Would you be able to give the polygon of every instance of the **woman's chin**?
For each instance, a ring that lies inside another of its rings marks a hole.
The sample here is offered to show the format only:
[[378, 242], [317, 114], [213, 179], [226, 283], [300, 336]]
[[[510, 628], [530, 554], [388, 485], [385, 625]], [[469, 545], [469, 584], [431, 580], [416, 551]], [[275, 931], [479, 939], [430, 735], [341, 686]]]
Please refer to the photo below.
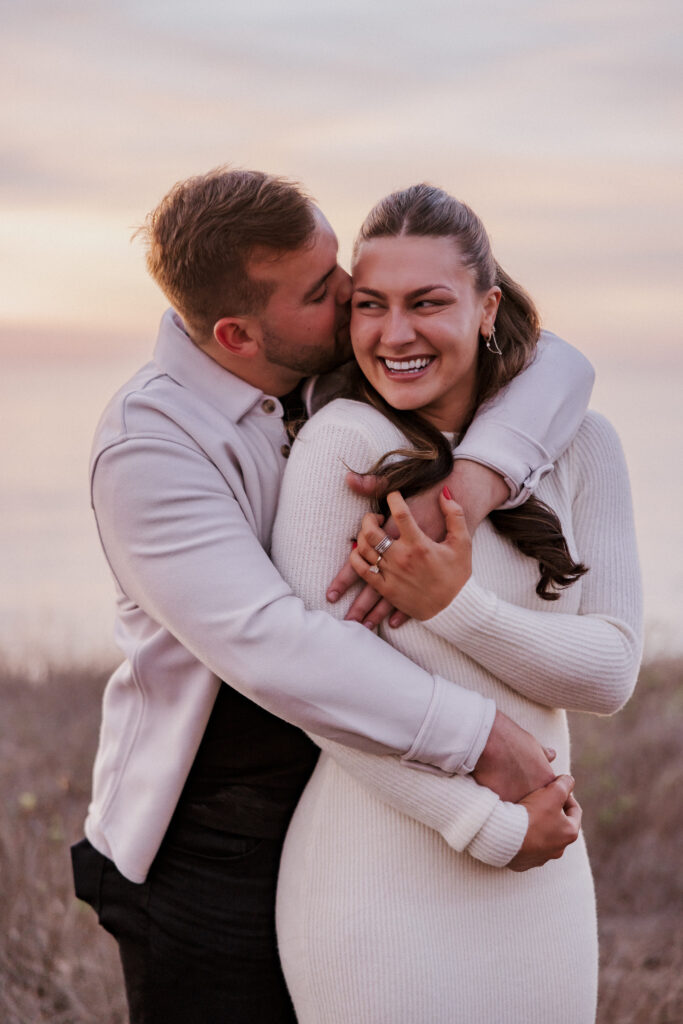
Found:
[[375, 388], [387, 404], [398, 411], [418, 411], [422, 407], [424, 403], [419, 396], [410, 394], [403, 384], [397, 388]]

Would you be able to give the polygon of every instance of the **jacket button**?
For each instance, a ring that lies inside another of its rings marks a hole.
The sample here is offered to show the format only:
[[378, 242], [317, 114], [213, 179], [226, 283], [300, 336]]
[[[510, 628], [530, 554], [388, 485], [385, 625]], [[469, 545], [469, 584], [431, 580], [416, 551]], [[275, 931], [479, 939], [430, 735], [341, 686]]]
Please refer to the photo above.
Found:
[[274, 412], [276, 408], [276, 403], [271, 399], [265, 399], [262, 403], [261, 407], [264, 412], [269, 414]]
[[289, 456], [291, 448], [289, 444], [283, 444], [280, 450], [282, 455], [286, 460]]

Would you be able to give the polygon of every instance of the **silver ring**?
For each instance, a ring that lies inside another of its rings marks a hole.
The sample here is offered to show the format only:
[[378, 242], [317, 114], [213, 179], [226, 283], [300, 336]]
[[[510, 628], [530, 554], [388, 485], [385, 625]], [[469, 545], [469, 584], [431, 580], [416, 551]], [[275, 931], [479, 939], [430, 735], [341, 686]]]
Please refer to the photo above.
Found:
[[379, 574], [380, 572], [379, 566], [380, 565], [376, 564], [368, 567], [368, 571], [371, 573], [375, 574]]
[[374, 546], [374, 550], [381, 556], [386, 552], [393, 543], [393, 539], [386, 534], [378, 544]]

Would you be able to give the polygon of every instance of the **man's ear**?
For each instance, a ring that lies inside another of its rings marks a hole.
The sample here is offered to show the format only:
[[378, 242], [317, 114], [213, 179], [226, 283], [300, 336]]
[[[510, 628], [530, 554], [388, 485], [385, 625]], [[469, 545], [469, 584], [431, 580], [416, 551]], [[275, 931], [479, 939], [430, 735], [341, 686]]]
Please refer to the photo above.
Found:
[[253, 358], [259, 350], [262, 339], [262, 331], [257, 321], [250, 317], [225, 317], [216, 322], [213, 329], [213, 335], [217, 343], [230, 354], [244, 358]]

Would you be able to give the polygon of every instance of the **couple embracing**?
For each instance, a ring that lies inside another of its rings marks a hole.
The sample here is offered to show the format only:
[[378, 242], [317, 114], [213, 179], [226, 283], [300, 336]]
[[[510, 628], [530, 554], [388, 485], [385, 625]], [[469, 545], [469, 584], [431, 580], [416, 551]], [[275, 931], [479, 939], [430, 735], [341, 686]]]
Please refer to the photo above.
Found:
[[72, 849], [77, 894], [90, 903], [119, 944], [132, 1023], [293, 1022], [587, 1024], [595, 1018], [597, 946], [593, 889], [571, 777], [565, 710], [612, 713], [628, 698], [641, 656], [639, 583], [627, 475], [615, 433], [601, 417], [585, 413], [593, 373], [575, 349], [541, 331], [533, 302], [494, 260], [485, 230], [471, 209], [435, 187], [418, 185], [380, 200], [363, 223], [354, 248], [352, 279], [337, 265], [337, 239], [323, 215], [297, 185], [259, 173], [221, 169], [176, 185], [147, 220], [148, 267], [173, 307], [163, 317], [152, 361], [118, 392], [98, 424], [91, 466], [92, 504], [117, 591], [117, 641], [126, 658], [107, 684], [86, 837]]

